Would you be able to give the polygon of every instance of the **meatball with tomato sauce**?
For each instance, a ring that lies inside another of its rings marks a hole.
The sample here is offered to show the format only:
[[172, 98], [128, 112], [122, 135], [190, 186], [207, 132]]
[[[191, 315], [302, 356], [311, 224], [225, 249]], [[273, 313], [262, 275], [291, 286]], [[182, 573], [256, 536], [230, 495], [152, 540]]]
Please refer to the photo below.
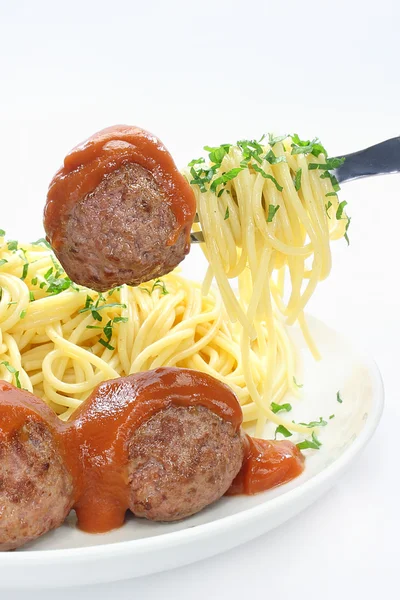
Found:
[[183, 259], [190, 249], [190, 231], [195, 213], [195, 199], [190, 186], [177, 169], [168, 151], [156, 137], [140, 128], [120, 125], [102, 130], [74, 149], [66, 156], [63, 167], [56, 173], [49, 187], [44, 217], [44, 225], [48, 239], [69, 277], [76, 283], [101, 292], [122, 284], [136, 285], [171, 272]]
[[58, 424], [56, 415], [38, 398], [5, 382], [0, 382], [0, 551], [15, 549], [62, 524], [71, 509], [73, 502], [73, 487], [72, 478], [62, 458], [57, 431]]

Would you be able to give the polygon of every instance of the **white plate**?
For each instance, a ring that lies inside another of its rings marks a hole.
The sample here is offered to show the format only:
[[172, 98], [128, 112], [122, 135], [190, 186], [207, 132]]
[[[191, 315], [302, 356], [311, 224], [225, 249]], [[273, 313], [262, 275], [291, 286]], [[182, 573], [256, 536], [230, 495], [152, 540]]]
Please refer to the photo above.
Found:
[[[379, 372], [374, 362], [354, 347], [344, 338], [316, 319], [308, 318], [311, 329], [324, 358], [319, 364], [313, 361], [298, 330], [294, 328], [291, 333], [299, 356], [298, 380], [303, 382], [302, 400], [292, 401], [296, 406], [290, 416], [293, 420], [308, 421], [334, 414], [327, 427], [321, 429], [320, 439], [323, 444], [319, 451], [310, 451], [303, 475], [287, 485], [255, 496], [225, 497], [195, 516], [178, 523], [160, 524], [132, 518], [120, 529], [104, 535], [85, 534], [76, 529], [72, 516], [64, 526], [15, 552], [0, 554], [0, 587], [45, 587], [89, 584], [130, 578], [180, 566], [217, 554], [251, 539], [277, 526], [300, 512], [327, 491], [355, 458], [371, 437], [379, 421], [383, 406], [383, 387]], [[340, 389], [343, 404], [337, 403], [336, 394]]]

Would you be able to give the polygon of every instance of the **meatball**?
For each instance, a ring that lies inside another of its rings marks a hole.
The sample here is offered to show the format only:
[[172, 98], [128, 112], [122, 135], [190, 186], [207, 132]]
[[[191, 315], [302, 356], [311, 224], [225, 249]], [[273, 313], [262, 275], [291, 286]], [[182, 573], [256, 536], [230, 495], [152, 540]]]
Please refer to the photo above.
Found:
[[225, 493], [241, 468], [244, 455], [244, 444], [240, 431], [236, 432], [232, 424], [222, 419], [211, 411], [201, 406], [185, 407], [172, 406], [157, 413], [137, 429], [130, 440], [129, 454], [130, 509], [136, 516], [158, 521], [173, 521], [192, 515], [218, 499]]
[[50, 183], [44, 214], [44, 222], [47, 238], [69, 277], [77, 283], [101, 292], [122, 284], [137, 285], [168, 273], [181, 262], [190, 249], [190, 230], [195, 216], [196, 202], [191, 186], [178, 170], [170, 154], [158, 138], [141, 128], [124, 125], [116, 125], [96, 133], [69, 153]]
[[166, 202], [162, 192], [151, 173], [137, 164], [128, 164], [104, 177], [95, 190], [77, 202], [72, 208], [65, 230], [65, 244], [55, 253], [69, 276], [76, 283], [100, 291], [105, 291], [113, 287], [124, 284], [135, 285], [159, 277], [175, 268], [183, 259], [188, 252], [186, 231], [182, 230], [174, 244], [168, 247], [167, 242], [176, 226], [176, 218]]
[[8, 441], [0, 440], [0, 551], [14, 549], [38, 537], [62, 524], [71, 509], [73, 502], [73, 492], [72, 479], [65, 466], [59, 453], [52, 433], [46, 424], [32, 417], [27, 419], [23, 426], [14, 432]]

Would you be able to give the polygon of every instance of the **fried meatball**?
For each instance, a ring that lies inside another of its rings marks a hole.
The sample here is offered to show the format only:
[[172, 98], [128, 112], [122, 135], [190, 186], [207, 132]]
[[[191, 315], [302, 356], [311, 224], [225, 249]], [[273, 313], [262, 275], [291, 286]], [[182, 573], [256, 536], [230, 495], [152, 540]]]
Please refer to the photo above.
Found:
[[150, 172], [136, 164], [128, 164], [104, 177], [95, 190], [77, 202], [72, 208], [65, 230], [65, 242], [56, 254], [70, 278], [77, 283], [99, 291], [105, 291], [121, 284], [137, 285], [144, 281], [153, 279], [171, 271], [183, 260], [188, 251], [185, 231], [181, 231], [176, 242], [168, 247], [167, 242], [176, 225], [176, 219]]
[[157, 413], [137, 429], [130, 440], [129, 454], [130, 509], [136, 516], [158, 521], [173, 521], [192, 515], [218, 499], [226, 492], [241, 467], [244, 454], [243, 440], [240, 431], [236, 432], [232, 424], [222, 419], [211, 411], [201, 406], [185, 407], [172, 406]]
[[47, 238], [68, 275], [75, 282], [101, 292], [122, 284], [137, 285], [168, 273], [181, 262], [190, 249], [190, 230], [195, 216], [196, 204], [194, 194], [188, 182], [178, 170], [170, 154], [160, 140], [150, 133], [140, 128], [124, 125], [117, 125], [98, 132], [76, 147], [65, 157], [63, 165], [50, 182], [44, 214], [44, 225]]
[[0, 551], [14, 549], [38, 537], [62, 524], [71, 509], [73, 501], [73, 492], [72, 479], [65, 466], [59, 453], [53, 436], [46, 424], [31, 418], [18, 430], [14, 432], [9, 442], [0, 441]]

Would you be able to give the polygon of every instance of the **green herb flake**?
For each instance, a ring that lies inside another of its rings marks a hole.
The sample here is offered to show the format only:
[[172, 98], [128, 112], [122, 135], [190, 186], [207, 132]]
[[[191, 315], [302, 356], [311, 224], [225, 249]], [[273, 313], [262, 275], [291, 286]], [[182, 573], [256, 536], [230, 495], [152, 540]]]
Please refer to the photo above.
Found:
[[330, 192], [326, 194], [325, 193], [325, 197], [328, 197], [337, 196], [337, 193], [335, 192]]
[[36, 241], [31, 243], [33, 244], [31, 245], [43, 245], [47, 247], [48, 249], [52, 250], [52, 247], [48, 241], [44, 238], [40, 238]]
[[23, 265], [23, 269], [21, 277], [22, 280], [25, 280], [27, 276], [29, 267], [29, 263], [28, 262]]
[[225, 220], [229, 219], [230, 214], [229, 213], [229, 207], [227, 207], [226, 210], [225, 214], [224, 219]]
[[333, 414], [329, 416], [329, 420], [333, 420], [331, 419], [335, 418], [335, 414]]
[[5, 264], [9, 262], [5, 259], [1, 259], [0, 262], [0, 266], [3, 266]]
[[309, 163], [309, 170], [313, 170], [320, 169], [318, 170], [328, 171], [333, 170], [337, 168], [343, 164], [345, 160], [345, 156], [341, 158], [326, 158], [326, 162], [324, 163]]
[[276, 414], [280, 412], [290, 412], [292, 409], [292, 405], [288, 403], [282, 404], [281, 405], [274, 402], [272, 402], [270, 406], [271, 410], [274, 414]]
[[35, 301], [35, 297], [33, 291], [29, 291], [29, 298], [30, 302], [31, 302]]
[[288, 136], [287, 134], [282, 136], [274, 137], [273, 134], [269, 133], [268, 136], [268, 142], [271, 147], [271, 148], [277, 143], [279, 143], [285, 140]]
[[197, 164], [201, 164], [205, 162], [205, 159], [202, 157], [201, 157], [197, 159], [194, 159], [187, 164], [189, 165], [187, 166], [192, 167]]
[[17, 250], [18, 248], [18, 241], [14, 240], [7, 242], [7, 247], [9, 251], [13, 251], [13, 252]]
[[348, 245], [350, 245], [350, 243], [348, 235], [348, 229], [350, 225], [351, 219], [350, 217], [347, 217], [347, 222], [346, 224], [344, 237]]
[[31, 284], [34, 286], [36, 286], [38, 282], [38, 278], [36, 277], [34, 277], [33, 279], [32, 277]]
[[128, 318], [126, 317], [118, 316], [113, 319], [114, 323], [124, 323], [128, 322]]
[[271, 223], [276, 213], [280, 207], [280, 205], [274, 205], [270, 204], [268, 207], [267, 223]]
[[337, 402], [342, 403], [343, 403], [343, 401], [340, 394], [340, 391], [338, 391], [336, 395]]
[[302, 170], [303, 169], [299, 168], [296, 173], [294, 183], [296, 191], [299, 191], [301, 188], [301, 180]]
[[343, 215], [344, 209], [347, 204], [347, 202], [345, 201], [343, 201], [339, 203], [336, 213], [336, 218], [337, 220], [341, 220]]
[[332, 206], [332, 202], [329, 200], [327, 204], [325, 206], [326, 214], [329, 219], [331, 219], [330, 215], [329, 214], [329, 210]]
[[3, 238], [6, 236], [6, 232], [2, 229], [0, 229], [0, 237], [4, 237]]
[[327, 421], [320, 417], [319, 421], [312, 421], [308, 423], [298, 423], [308, 428], [311, 428], [325, 426], [327, 425]]
[[262, 175], [265, 179], [268, 179], [272, 181], [279, 192], [282, 192], [283, 188], [273, 176], [267, 173], [260, 167], [254, 164], [249, 165], [258, 173]]
[[302, 388], [304, 385], [305, 384], [300, 384], [296, 381], [296, 377], [294, 375], [293, 377], [293, 381], [296, 387], [298, 388]]
[[269, 164], [273, 165], [278, 164], [283, 162], [287, 162], [285, 156], [281, 156], [277, 157], [274, 153], [272, 149], [270, 149], [268, 153], [265, 156], [265, 160], [270, 163]]
[[17, 388], [21, 388], [21, 385], [19, 377], [19, 371], [14, 368], [8, 361], [2, 361], [0, 364], [4, 365], [11, 374], [13, 374], [15, 379], [16, 385]]
[[27, 312], [27, 311], [25, 308], [22, 312], [21, 310], [20, 317], [20, 319], [22, 319], [26, 316]]
[[312, 439], [310, 440], [305, 440], [295, 445], [301, 450], [308, 449], [314, 449], [318, 450], [321, 446], [322, 445], [315, 435], [314, 431], [312, 434]]
[[293, 436], [292, 435], [292, 434], [285, 426], [281, 425], [280, 425], [276, 428], [275, 433], [275, 440], [278, 434], [280, 434], [284, 436], [285, 438]]
[[102, 339], [99, 339], [99, 343], [106, 348], [110, 350], [115, 350], [115, 348], [106, 341]]
[[235, 178], [243, 169], [243, 167], [236, 167], [227, 172], [222, 174], [221, 176], [217, 178], [212, 182], [210, 187], [211, 191], [216, 192], [216, 191], [219, 186], [220, 185], [224, 185]]

